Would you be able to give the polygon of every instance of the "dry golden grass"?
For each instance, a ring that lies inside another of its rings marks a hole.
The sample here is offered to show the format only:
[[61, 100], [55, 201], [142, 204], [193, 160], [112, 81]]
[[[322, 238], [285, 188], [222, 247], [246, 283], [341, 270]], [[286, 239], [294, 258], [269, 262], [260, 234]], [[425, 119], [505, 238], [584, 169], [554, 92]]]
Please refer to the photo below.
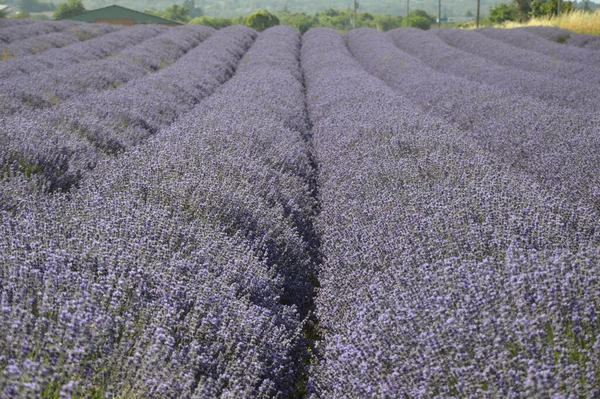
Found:
[[577, 33], [583, 33], [600, 35], [600, 9], [593, 13], [591, 13], [578, 10], [576, 11], [558, 16], [548, 17], [533, 18], [524, 23], [512, 22], [506, 22], [498, 27], [513, 28], [525, 26], [554, 26], [570, 30]]

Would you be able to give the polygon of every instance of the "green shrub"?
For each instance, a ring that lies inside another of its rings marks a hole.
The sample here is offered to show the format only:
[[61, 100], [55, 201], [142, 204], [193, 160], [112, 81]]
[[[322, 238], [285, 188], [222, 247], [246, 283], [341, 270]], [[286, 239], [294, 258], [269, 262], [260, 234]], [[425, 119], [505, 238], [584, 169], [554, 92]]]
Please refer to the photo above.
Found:
[[220, 29], [234, 24], [231, 18], [226, 18], [212, 17], [206, 16], [202, 16], [193, 19], [188, 23], [192, 24], [196, 24], [203, 25], [211, 27], [215, 29]]
[[67, 0], [67, 2], [59, 4], [53, 15], [53, 19], [63, 19], [72, 16], [78, 15], [85, 12], [86, 10], [81, 0]]
[[[519, 18], [519, 7], [515, 4], [501, 3], [494, 7], [490, 10], [489, 21], [493, 24], [500, 24], [506, 21], [517, 21]], [[533, 2], [532, 5], [533, 8]]]
[[247, 20], [246, 25], [254, 29], [259, 32], [263, 31], [269, 28], [280, 24], [278, 17], [266, 10], [260, 10], [250, 15]]

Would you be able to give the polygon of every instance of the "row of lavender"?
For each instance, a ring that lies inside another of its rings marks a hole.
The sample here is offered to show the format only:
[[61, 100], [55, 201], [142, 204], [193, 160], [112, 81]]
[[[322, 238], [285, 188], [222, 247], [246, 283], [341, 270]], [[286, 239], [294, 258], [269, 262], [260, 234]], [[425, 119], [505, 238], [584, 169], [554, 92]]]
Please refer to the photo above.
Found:
[[[590, 83], [591, 92], [574, 91], [564, 101], [559, 98], [549, 99], [549, 88], [554, 87], [555, 77], [548, 73], [539, 73], [539, 79], [523, 79], [522, 57], [500, 49], [501, 42], [494, 40], [497, 51], [491, 52], [476, 45], [483, 36], [466, 38], [469, 33], [456, 30], [435, 30], [434, 34], [412, 30], [396, 30], [385, 34], [372, 30], [365, 29], [349, 32], [346, 37], [349, 49], [366, 70], [378, 77], [399, 93], [424, 109], [440, 117], [465, 132], [484, 149], [498, 155], [507, 164], [530, 175], [543, 184], [576, 199], [583, 198], [590, 204], [600, 207], [600, 159], [596, 156], [600, 150], [600, 122], [594, 102], [598, 103], [600, 87]], [[487, 78], [475, 68], [467, 69], [462, 56], [476, 64], [495, 69], [496, 74]], [[583, 74], [594, 74], [598, 67], [572, 63], [574, 71], [581, 70]], [[499, 55], [510, 68], [495, 67], [488, 58], [498, 59]], [[439, 36], [450, 44], [478, 56], [473, 58], [448, 46]], [[420, 43], [422, 51], [417, 53], [413, 43]], [[577, 76], [570, 82], [577, 88]], [[530, 58], [534, 58], [536, 53], [526, 51]], [[452, 58], [453, 51], [459, 55]], [[496, 75], [499, 83], [494, 84]]]
[[[311, 155], [300, 64], [300, 35], [291, 28], [273, 28], [261, 34], [239, 62], [235, 76], [175, 124], [160, 130], [145, 144], [136, 147], [118, 157], [108, 158], [83, 178], [80, 189], [38, 198], [37, 202], [0, 213], [0, 274], [0, 336], [0, 396], [18, 397], [268, 398], [293, 396], [302, 389], [306, 343], [301, 330], [311, 304], [315, 258], [312, 225], [315, 214], [314, 191], [315, 173]], [[227, 55], [231, 69], [236, 67], [241, 54], [256, 37], [253, 29], [235, 27], [218, 31], [197, 48], [210, 45], [212, 50], [192, 56], [186, 64], [189, 90], [216, 78]], [[172, 75], [169, 85], [175, 85], [180, 75]], [[196, 70], [203, 70], [203, 77], [192, 78]]]
[[[310, 374], [309, 388], [314, 398], [373, 397], [595, 397], [600, 395], [600, 275], [600, 232], [597, 228], [597, 215], [585, 201], [578, 203], [552, 189], [542, 188], [526, 167], [505, 162], [508, 155], [495, 149], [470, 130], [460, 130], [435, 116], [420, 107], [441, 98], [440, 103], [455, 107], [446, 111], [461, 112], [469, 93], [470, 102], [485, 104], [486, 98], [478, 96], [486, 90], [491, 99], [497, 98], [485, 86], [469, 84], [469, 92], [455, 88], [453, 101], [436, 73], [415, 58], [400, 53], [391, 40], [408, 31], [394, 32], [388, 36], [372, 31], [352, 31], [343, 37], [333, 30], [317, 29], [304, 34], [302, 56], [315, 152], [320, 170], [321, 211], [317, 224], [324, 260], [316, 306], [321, 338]], [[506, 146], [514, 146], [516, 134], [498, 124], [488, 123], [490, 139], [510, 141]], [[537, 132], [548, 140], [569, 141], [545, 126]], [[510, 109], [500, 108], [506, 124], [522, 115]], [[475, 104], [470, 118], [488, 118], [492, 113], [478, 112]], [[563, 122], [555, 130], [568, 128]], [[547, 158], [543, 145], [538, 150]], [[497, 90], [506, 97], [511, 92]]]
[[548, 40], [558, 43], [563, 43], [567, 45], [583, 48], [590, 50], [599, 51], [600, 49], [600, 36], [587, 34], [576, 34], [567, 29], [563, 29], [546, 26], [529, 26], [521, 29], [535, 34]]
[[88, 61], [27, 75], [20, 75], [4, 79], [0, 84], [0, 117], [14, 114], [28, 109], [47, 108], [74, 97], [77, 98], [83, 94], [117, 87], [133, 79], [143, 77], [149, 73], [171, 65], [187, 52], [211, 35], [214, 29], [199, 25], [189, 25], [171, 29], [143, 41], [139, 44], [128, 47], [112, 57]]
[[[255, 37], [246, 30], [227, 29], [217, 32], [181, 57], [171, 66], [132, 80], [114, 90], [107, 90], [76, 97], [71, 100], [46, 110], [25, 112], [15, 116], [4, 118], [0, 131], [0, 163], [3, 169], [3, 174], [9, 178], [4, 190], [4, 208], [15, 207], [15, 199], [24, 189], [24, 176], [33, 191], [43, 190], [48, 191], [67, 190], [79, 181], [82, 175], [96, 166], [99, 161], [107, 156], [117, 154], [138, 144], [180, 118], [232, 76], [236, 65]], [[213, 31], [204, 27], [188, 27], [172, 31], [169, 35], [178, 34], [185, 38], [189, 33], [205, 37]], [[148, 49], [149, 55], [156, 55], [152, 49]], [[133, 47], [132, 53], [139, 52]]]
[[[599, 69], [586, 64], [570, 62], [565, 59], [554, 59], [539, 53], [519, 49], [507, 44], [502, 43], [472, 31], [454, 30], [434, 30], [438, 35], [416, 29], [400, 29], [389, 33], [395, 44], [402, 50], [418, 60], [407, 58], [404, 62], [412, 62], [408, 69], [419, 67], [415, 64], [422, 63], [437, 71], [436, 77], [444, 77], [449, 74], [447, 85], [451, 87], [459, 85], [465, 81], [455, 77], [464, 78], [471, 82], [505, 89], [517, 96], [535, 97], [550, 104], [569, 109], [597, 112], [600, 108], [600, 82]], [[400, 57], [406, 55], [397, 51], [385, 55], [389, 57]], [[554, 65], [556, 66], [532, 69], [529, 65]], [[529, 36], [525, 32], [517, 34], [513, 31], [510, 36]], [[466, 50], [462, 50], [460, 45], [464, 42], [471, 46]], [[503, 64], [496, 62], [501, 53]], [[524, 65], [518, 64], [523, 58], [528, 62]], [[493, 53], [493, 59], [486, 58], [488, 53]], [[579, 52], [589, 53], [584, 50], [574, 49]], [[447, 43], [441, 38], [450, 38]], [[533, 36], [543, 43], [546, 41]], [[565, 46], [554, 44], [560, 48]]]
[[155, 25], [137, 25], [129, 28], [122, 29], [88, 40], [72, 44], [65, 47], [48, 50], [39, 54], [26, 55], [0, 62], [0, 79], [10, 79], [20, 75], [28, 75], [38, 72], [48, 71], [55, 68], [61, 68], [88, 61], [97, 60], [117, 54], [126, 48], [132, 46], [168, 30], [168, 27]]
[[[596, 51], [591, 51], [589, 49], [549, 42], [546, 40], [541, 40], [540, 33], [540, 29], [522, 29], [515, 31], [488, 27], [479, 29], [476, 31], [482, 34], [493, 39], [499, 40], [517, 47], [547, 55], [556, 59], [593, 65], [597, 67], [600, 60], [600, 54]], [[595, 40], [583, 35], [581, 40], [587, 43], [598, 42], [600, 39], [596, 35]]]
[[0, 29], [1, 29], [23, 25], [33, 24], [37, 22], [37, 21], [29, 19], [14, 19], [0, 18]]
[[536, 34], [548, 40], [555, 42], [596, 51], [600, 50], [600, 36], [589, 34], [576, 34], [568, 30], [554, 27], [538, 26], [534, 26], [530, 27], [525, 27], [520, 29]]
[[0, 30], [0, 43], [4, 44], [8, 43], [12, 43], [37, 36], [41, 36], [58, 32], [65, 31], [76, 26], [84, 26], [80, 22], [70, 21], [38, 21], [40, 22], [23, 23], [15, 24], [15, 26], [8, 26]]
[[[25, 27], [19, 27], [16, 32], [24, 34], [25, 38], [0, 45], [0, 60], [3, 61], [17, 57], [41, 53], [49, 49], [64, 47], [77, 42], [87, 40], [121, 29], [119, 25], [97, 24], [73, 24], [72, 21], [61, 21], [51, 25], [55, 27], [65, 26], [65, 29], [50, 33], [30, 37]], [[0, 36], [7, 36], [9, 29], [0, 30]], [[26, 25], [27, 28], [37, 26], [36, 25]]]

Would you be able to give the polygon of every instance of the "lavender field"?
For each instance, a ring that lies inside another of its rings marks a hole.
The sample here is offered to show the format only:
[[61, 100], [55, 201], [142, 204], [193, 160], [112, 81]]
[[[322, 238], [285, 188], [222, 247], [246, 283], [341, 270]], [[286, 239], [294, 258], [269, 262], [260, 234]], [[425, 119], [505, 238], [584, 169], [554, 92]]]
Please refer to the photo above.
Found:
[[0, 19], [0, 398], [600, 398], [600, 54], [593, 38], [553, 28], [473, 31], [400, 29], [384, 33], [362, 28], [343, 35], [322, 27], [301, 35], [291, 27], [273, 27], [261, 33], [239, 25], [218, 30], [193, 24], [174, 28], [145, 25], [130, 27]]

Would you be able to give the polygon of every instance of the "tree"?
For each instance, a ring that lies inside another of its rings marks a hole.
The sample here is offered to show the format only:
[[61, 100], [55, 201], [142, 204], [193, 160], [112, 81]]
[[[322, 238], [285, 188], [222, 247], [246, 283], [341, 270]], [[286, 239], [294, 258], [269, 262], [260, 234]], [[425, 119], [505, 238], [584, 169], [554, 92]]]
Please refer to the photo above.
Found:
[[353, 28], [352, 22], [353, 20], [353, 10], [349, 9], [343, 10], [338, 11], [338, 10], [329, 9], [317, 14], [316, 15], [319, 26], [328, 27], [335, 29], [339, 31], [346, 31]]
[[249, 16], [246, 23], [247, 26], [252, 28], [259, 32], [263, 31], [269, 28], [280, 24], [278, 17], [266, 10], [259, 10]]
[[410, 12], [411, 17], [413, 16], [417, 17], [416, 16], [422, 17], [428, 20], [432, 23], [435, 23], [437, 20], [438, 19], [434, 16], [429, 14], [425, 11], [420, 9], [416, 9]]
[[63, 19], [68, 17], [77, 15], [85, 12], [86, 10], [81, 0], [67, 0], [67, 2], [59, 4], [54, 13], [53, 16], [54, 19]]
[[324, 16], [331, 17], [335, 17], [340, 15], [340, 12], [337, 10], [330, 8], [321, 12], [320, 14]]
[[316, 21], [315, 18], [309, 16], [304, 13], [286, 13], [284, 12], [278, 15], [281, 25], [291, 26], [297, 28], [302, 35], [306, 32], [312, 27], [316, 25]]
[[[556, 15], [557, 11], [558, 4], [557, 0], [533, 0], [531, 3], [531, 10], [529, 14], [530, 17], [534, 17], [551, 16]], [[568, 1], [562, 1], [562, 13], [568, 13], [574, 10], [573, 2]]]
[[401, 27], [402, 27], [402, 16], [382, 15], [375, 15], [375, 27], [379, 30], [384, 32]]
[[518, 20], [522, 22], [528, 20], [530, 14], [532, 10], [531, 7], [531, 0], [514, 0], [515, 5], [516, 4], [518, 11]]
[[7, 14], [6, 13], [4, 10], [0, 10], [0, 18], [5, 18]]
[[[556, 15], [558, 6], [558, 0], [548, 0], [543, 3], [541, 7], [543, 15], [552, 16]], [[563, 1], [561, 7], [561, 13], [565, 14], [570, 12], [574, 10], [572, 2], [568, 1]]]
[[494, 24], [500, 24], [506, 21], [515, 21], [519, 19], [519, 10], [516, 4], [501, 3], [494, 7], [490, 10], [489, 21]]
[[544, 15], [543, 4], [544, 3], [540, 0], [533, 0], [531, 3], [531, 10], [529, 14], [529, 16], [535, 18], [540, 17]]
[[202, 17], [197, 17], [193, 19], [188, 23], [193, 24], [198, 24], [207, 26], [211, 27], [215, 29], [220, 29], [229, 26], [233, 25], [232, 19], [226, 18], [213, 17], [205, 16], [200, 16]]
[[430, 15], [424, 10], [417, 9], [410, 11], [409, 16], [409, 21], [410, 27], [412, 27], [424, 30], [428, 30], [431, 26], [431, 24], [436, 22], [436, 17]]

